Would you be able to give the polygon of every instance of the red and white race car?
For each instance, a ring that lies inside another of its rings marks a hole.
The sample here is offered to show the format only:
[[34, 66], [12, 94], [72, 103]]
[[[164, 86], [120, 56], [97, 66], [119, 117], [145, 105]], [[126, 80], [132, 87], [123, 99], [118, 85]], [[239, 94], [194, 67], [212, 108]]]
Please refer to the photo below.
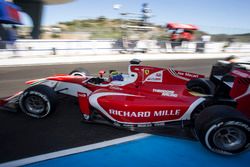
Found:
[[56, 109], [58, 93], [76, 97], [79, 103], [79, 107], [85, 121], [110, 124], [115, 126], [129, 128], [133, 129], [142, 127], [167, 126], [174, 123], [184, 126], [188, 126], [194, 129], [197, 137], [205, 147], [214, 152], [222, 154], [236, 154], [248, 149], [250, 145], [250, 108], [248, 103], [250, 102], [250, 71], [239, 69], [234, 69], [230, 71], [225, 75], [221, 66], [217, 65], [213, 67], [212, 73], [210, 79], [207, 79], [202, 75], [171, 69], [173, 68], [160, 68], [140, 65], [140, 61], [135, 59], [130, 61], [128, 69], [128, 74], [123, 74], [113, 70], [110, 71], [109, 76], [104, 77], [104, 71], [100, 71], [98, 76], [90, 76], [86, 70], [79, 68], [73, 71], [69, 74], [62, 74], [35, 80], [27, 81], [31, 86], [25, 90], [14, 95], [0, 100], [0, 108], [11, 111], [16, 110], [20, 110], [31, 117], [40, 118], [46, 117]]

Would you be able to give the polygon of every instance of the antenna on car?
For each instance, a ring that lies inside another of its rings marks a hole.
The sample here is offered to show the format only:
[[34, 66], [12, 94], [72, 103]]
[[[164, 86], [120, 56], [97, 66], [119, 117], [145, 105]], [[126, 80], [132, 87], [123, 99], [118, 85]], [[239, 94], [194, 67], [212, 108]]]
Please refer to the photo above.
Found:
[[130, 62], [130, 64], [140, 64], [142, 61], [138, 59], [132, 59]]

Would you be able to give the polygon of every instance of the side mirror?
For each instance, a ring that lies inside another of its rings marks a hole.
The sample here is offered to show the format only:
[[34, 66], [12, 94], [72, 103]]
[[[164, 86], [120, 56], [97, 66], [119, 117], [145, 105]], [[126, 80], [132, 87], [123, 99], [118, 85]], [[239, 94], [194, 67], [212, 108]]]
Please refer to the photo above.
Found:
[[100, 78], [104, 77], [103, 76], [106, 72], [104, 70], [100, 70], [99, 73]]

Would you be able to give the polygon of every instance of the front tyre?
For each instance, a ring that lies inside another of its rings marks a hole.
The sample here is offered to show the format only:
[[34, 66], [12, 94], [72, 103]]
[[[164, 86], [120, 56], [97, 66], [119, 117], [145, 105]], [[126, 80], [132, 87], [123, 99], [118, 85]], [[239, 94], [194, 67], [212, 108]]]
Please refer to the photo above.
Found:
[[242, 152], [248, 149], [250, 145], [250, 122], [239, 112], [233, 108], [227, 106], [218, 105], [209, 107], [202, 111], [195, 121], [195, 129], [197, 136], [202, 144], [211, 151], [221, 154], [230, 155], [237, 154]]
[[80, 68], [77, 68], [70, 72], [69, 75], [76, 76], [86, 76], [90, 75], [89, 71], [83, 68], [79, 67]]
[[56, 106], [56, 94], [53, 89], [45, 85], [35, 85], [25, 90], [22, 94], [19, 99], [19, 105], [22, 111], [26, 114], [32, 117], [37, 118], [43, 118], [55, 110]]

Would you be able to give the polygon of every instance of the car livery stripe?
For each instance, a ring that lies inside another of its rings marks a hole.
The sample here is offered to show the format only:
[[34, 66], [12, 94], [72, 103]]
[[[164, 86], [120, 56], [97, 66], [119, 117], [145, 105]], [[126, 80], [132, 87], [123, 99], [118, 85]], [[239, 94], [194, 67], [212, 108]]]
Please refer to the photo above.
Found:
[[239, 96], [235, 98], [235, 100], [239, 100], [239, 99], [244, 97], [250, 94], [250, 85], [249, 85], [247, 90], [246, 91], [246, 92]]
[[[83, 86], [79, 84], [73, 83], [64, 82], [60, 81], [57, 81], [58, 83], [55, 88], [55, 92], [56, 91], [60, 90], [65, 89], [65, 90], [59, 92], [61, 93], [77, 97], [78, 96], [78, 92], [85, 93], [88, 95], [89, 95], [93, 92], [92, 91]], [[46, 85], [48, 85], [47, 83]]]
[[170, 72], [170, 74], [177, 78], [187, 81], [191, 80], [190, 79], [180, 76], [172, 69], [170, 68], [166, 69]]
[[205, 98], [199, 97], [201, 98], [199, 98], [190, 105], [188, 109], [185, 113], [180, 119], [181, 120], [189, 120], [192, 118], [190, 117], [194, 109], [200, 104], [204, 101], [205, 101]]

